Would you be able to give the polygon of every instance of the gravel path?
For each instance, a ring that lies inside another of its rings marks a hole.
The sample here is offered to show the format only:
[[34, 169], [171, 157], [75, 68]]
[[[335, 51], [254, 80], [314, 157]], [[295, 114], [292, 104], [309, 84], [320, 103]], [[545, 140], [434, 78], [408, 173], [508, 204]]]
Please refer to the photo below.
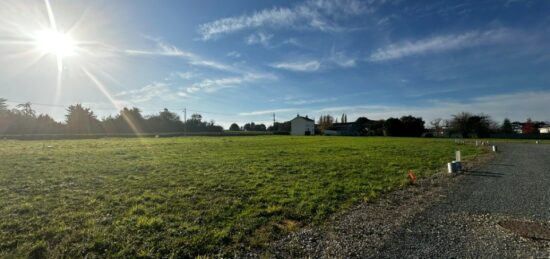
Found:
[[409, 188], [391, 193], [373, 203], [362, 204], [344, 214], [339, 215], [324, 226], [305, 229], [273, 244], [270, 248], [251, 257], [262, 256], [285, 258], [294, 257], [329, 258], [335, 257], [360, 258], [371, 257], [382, 258], [469, 257], [496, 258], [513, 258], [522, 257], [550, 258], [550, 241], [527, 239], [499, 226], [497, 222], [507, 219], [515, 219], [541, 222], [550, 225], [550, 145], [500, 144], [498, 153], [494, 159], [476, 169], [471, 169], [457, 177], [435, 176]]

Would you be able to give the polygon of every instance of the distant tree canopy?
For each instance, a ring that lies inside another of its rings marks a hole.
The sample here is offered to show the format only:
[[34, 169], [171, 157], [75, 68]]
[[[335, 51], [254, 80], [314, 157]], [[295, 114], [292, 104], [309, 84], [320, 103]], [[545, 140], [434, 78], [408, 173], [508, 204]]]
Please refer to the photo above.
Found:
[[57, 122], [47, 114], [41, 114], [37, 116], [30, 103], [16, 105], [14, 109], [9, 110], [5, 99], [0, 98], [0, 134], [11, 134], [15, 135], [24, 134], [100, 134], [104, 133], [113, 134], [123, 133], [128, 134], [155, 133], [182, 132], [186, 131], [193, 132], [223, 132], [223, 127], [216, 125], [213, 121], [207, 122], [202, 120], [201, 114], [193, 114], [187, 122], [182, 122], [178, 115], [166, 109], [157, 114], [144, 117], [138, 108], [123, 108], [119, 113], [114, 116], [109, 116], [100, 120], [91, 109], [85, 107], [80, 104], [72, 105], [68, 107], [64, 123]]
[[267, 130], [274, 133], [281, 134], [285, 134], [290, 133], [291, 129], [291, 125], [290, 121], [286, 121], [288, 122], [279, 123], [281, 122], [276, 122], [271, 126], [269, 126]]
[[496, 124], [491, 120], [490, 116], [484, 114], [474, 115], [470, 113], [466, 112], [462, 112], [453, 116], [450, 122], [450, 126], [452, 133], [458, 134], [465, 138], [470, 137], [475, 137], [482, 138], [489, 137], [491, 133], [496, 132]]
[[94, 114], [92, 110], [84, 107], [80, 104], [75, 105], [68, 106], [66, 118], [66, 123], [67, 131], [71, 133], [83, 134], [98, 133], [102, 132], [102, 127], [101, 123]]
[[514, 132], [514, 130], [511, 121], [507, 118], [505, 118], [502, 124], [500, 129], [502, 133], [507, 134], [513, 134]]
[[535, 123], [534, 124], [531, 118], [528, 118], [526, 122], [523, 124], [522, 129], [522, 133], [525, 134], [530, 134], [539, 133], [539, 131]]
[[408, 116], [404, 116], [399, 119], [395, 118], [391, 118], [387, 119], [384, 123], [384, 134], [387, 136], [400, 136], [417, 137], [422, 135], [425, 131], [424, 122], [421, 117], [414, 117], [410, 115]]
[[[333, 117], [330, 115], [321, 115], [319, 118], [318, 122], [318, 126], [321, 134], [323, 134], [325, 130], [331, 127], [335, 122], [334, 117]], [[342, 119], [344, 116], [343, 114]]]
[[383, 120], [372, 121], [365, 117], [359, 117], [355, 122], [355, 124], [357, 124], [361, 125], [361, 127], [366, 129], [366, 135], [369, 136], [383, 136], [384, 134], [384, 125], [385, 121]]
[[230, 131], [239, 131], [240, 129], [239, 125], [236, 123], [232, 123], [229, 128]]
[[243, 130], [248, 131], [267, 131], [267, 129], [265, 125], [263, 124], [256, 124], [253, 122], [249, 122], [251, 123], [247, 123], [243, 126]]
[[8, 108], [7, 103], [6, 105], [7, 100], [3, 98], [0, 98], [0, 114], [7, 113], [9, 111]]

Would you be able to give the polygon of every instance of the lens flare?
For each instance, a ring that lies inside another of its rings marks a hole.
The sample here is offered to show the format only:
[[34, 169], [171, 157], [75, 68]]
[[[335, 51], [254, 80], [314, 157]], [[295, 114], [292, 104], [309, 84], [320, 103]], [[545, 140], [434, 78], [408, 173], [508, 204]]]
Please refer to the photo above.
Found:
[[34, 42], [36, 46], [42, 53], [55, 55], [59, 58], [62, 58], [75, 55], [76, 53], [76, 44], [70, 35], [66, 34], [51, 29], [37, 32], [34, 38]]

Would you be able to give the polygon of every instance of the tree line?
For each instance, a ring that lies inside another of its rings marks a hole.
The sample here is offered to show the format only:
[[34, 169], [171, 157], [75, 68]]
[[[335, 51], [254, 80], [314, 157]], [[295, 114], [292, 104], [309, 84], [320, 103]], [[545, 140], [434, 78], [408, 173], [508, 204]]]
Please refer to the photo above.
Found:
[[31, 134], [138, 134], [153, 133], [190, 132], [223, 132], [223, 126], [216, 125], [214, 121], [204, 121], [200, 114], [194, 114], [184, 122], [180, 118], [177, 114], [166, 109], [156, 114], [143, 116], [141, 110], [137, 108], [124, 108], [117, 114], [99, 119], [90, 108], [85, 107], [80, 104], [72, 105], [67, 108], [64, 122], [57, 122], [53, 118], [46, 114], [41, 114], [37, 115], [36, 111], [32, 108], [31, 103], [27, 103], [16, 105], [12, 110], [6, 105], [7, 99], [0, 98], [0, 134], [10, 135]]
[[415, 117], [410, 115], [399, 118], [395, 118], [391, 117], [384, 120], [370, 120], [364, 117], [360, 117], [354, 122], [346, 123], [347, 117], [344, 113], [341, 118], [342, 123], [338, 123], [337, 119], [330, 115], [321, 115], [317, 123], [319, 133], [322, 134], [326, 130], [344, 124], [348, 124], [358, 130], [358, 135], [377, 136], [391, 136], [412, 137], [427, 136], [450, 137], [475, 138], [486, 138], [494, 134], [512, 135], [513, 134], [539, 134], [538, 129], [547, 124], [541, 121], [534, 121], [529, 118], [524, 122], [512, 122], [507, 118], [500, 124], [495, 121], [487, 114], [474, 114], [467, 112], [463, 112], [452, 115], [450, 119], [445, 120], [440, 118], [435, 119], [430, 122], [431, 127], [426, 127], [426, 124], [422, 117]]
[[[79, 104], [68, 106], [64, 122], [58, 122], [46, 114], [37, 114], [30, 103], [17, 104], [13, 109], [9, 109], [6, 99], [0, 98], [0, 134], [9, 135], [38, 134], [132, 134], [186, 132], [223, 132], [223, 127], [218, 125], [213, 121], [205, 121], [201, 114], [193, 114], [185, 122], [175, 113], [165, 109], [156, 114], [143, 116], [142, 111], [137, 108], [124, 108], [116, 114], [99, 119], [91, 109]], [[399, 118], [390, 118], [383, 120], [370, 120], [365, 117], [359, 117], [355, 122], [348, 122], [347, 115], [343, 113], [338, 124], [338, 119], [330, 115], [321, 115], [316, 125], [316, 134], [322, 134], [326, 130], [336, 126], [349, 125], [351, 129], [356, 130], [358, 135], [373, 136], [393, 136], [414, 137], [423, 136], [458, 137], [475, 137], [484, 138], [489, 137], [493, 134], [515, 134], [519, 131], [523, 134], [535, 134], [539, 133], [538, 129], [547, 123], [529, 119], [525, 122], [512, 122], [507, 118], [500, 124], [491, 119], [490, 115], [461, 112], [446, 120], [440, 118], [430, 121], [431, 127], [427, 128], [422, 117], [415, 117], [410, 115]], [[265, 124], [246, 123], [242, 127], [235, 123], [230, 126], [229, 131], [269, 131], [275, 134], [289, 134], [291, 129], [290, 121], [285, 122], [276, 122], [267, 128]]]

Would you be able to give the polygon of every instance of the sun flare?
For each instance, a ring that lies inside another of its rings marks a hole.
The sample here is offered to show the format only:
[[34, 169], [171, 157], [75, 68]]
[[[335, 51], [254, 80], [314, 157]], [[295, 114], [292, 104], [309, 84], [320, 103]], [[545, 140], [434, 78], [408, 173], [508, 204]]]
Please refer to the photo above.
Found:
[[53, 30], [50, 29], [38, 32], [34, 38], [34, 42], [37, 48], [42, 52], [46, 54], [51, 54], [55, 55], [60, 58], [76, 55], [76, 44], [74, 40], [70, 35]]

